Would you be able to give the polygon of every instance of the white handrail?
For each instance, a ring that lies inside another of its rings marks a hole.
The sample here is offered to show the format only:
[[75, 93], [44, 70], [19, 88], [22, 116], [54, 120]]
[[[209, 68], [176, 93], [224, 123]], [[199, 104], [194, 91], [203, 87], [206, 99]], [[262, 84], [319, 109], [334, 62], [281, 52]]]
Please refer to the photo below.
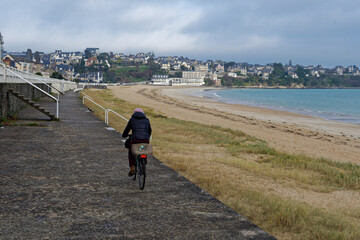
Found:
[[81, 90], [80, 90], [79, 94], [83, 94], [83, 96], [85, 96], [91, 99], [92, 99], [90, 96], [86, 95], [84, 89], [83, 89]]
[[107, 109], [105, 113], [105, 122], [108, 126], [109, 122], [109, 112], [111, 112], [115, 114], [123, 119], [128, 122], [129, 120], [125, 118], [116, 112], [111, 109]]
[[106, 111], [106, 109], [94, 101], [88, 96], [84, 96], [83, 99], [83, 103], [84, 105], [84, 100], [87, 99], [96, 105], [101, 108], [105, 111]]
[[6, 75], [6, 71], [8, 71], [15, 75], [16, 76], [29, 84], [46, 95], [55, 100], [57, 104], [56, 114], [56, 118], [60, 117], [59, 116], [59, 100], [53, 96], [37, 86], [24, 78], [18, 74], [11, 70], [6, 68], [7, 67], [3, 64], [0, 65], [3, 65], [4, 69], [4, 75]]
[[106, 109], [102, 106], [94, 101], [91, 97], [87, 95], [82, 91], [79, 93], [82, 93], [84, 95], [82, 99], [82, 103], [84, 104], [86, 98], [87, 99], [96, 105], [101, 108], [105, 111], [105, 119], [104, 121], [108, 126], [109, 122], [109, 112], [111, 112], [115, 114], [121, 118], [128, 122], [129, 120], [124, 117], [118, 113], [111, 109]]
[[58, 93], [59, 95], [59, 93], [64, 94], [63, 92], [54, 87], [50, 85], [49, 85], [43, 81], [39, 78], [31, 78], [41, 82], [47, 86], [57, 91]]
[[87, 99], [96, 105], [101, 108], [105, 111], [105, 122], [106, 120], [106, 110], [108, 109], [106, 109], [91, 99], [89, 96], [85, 95], [82, 100], [83, 100], [82, 103], [84, 104], [85, 99]]

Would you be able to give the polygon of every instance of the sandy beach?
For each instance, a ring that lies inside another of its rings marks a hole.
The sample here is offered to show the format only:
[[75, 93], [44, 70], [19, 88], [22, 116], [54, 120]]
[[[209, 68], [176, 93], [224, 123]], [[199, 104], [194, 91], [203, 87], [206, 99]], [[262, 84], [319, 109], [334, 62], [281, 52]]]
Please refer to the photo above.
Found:
[[360, 164], [360, 126], [358, 125], [325, 120], [318, 118], [306, 116], [289, 112], [218, 102], [206, 98], [193, 96], [194, 91], [204, 90], [208, 88], [172, 87], [160, 87], [144, 85], [137, 85], [135, 86], [119, 86], [110, 88], [116, 97], [133, 103], [150, 107], [166, 116], [211, 125], [218, 125], [222, 127], [238, 130], [250, 135], [266, 141], [272, 147], [278, 150], [289, 153], [302, 154], [313, 157], [324, 158], [341, 162], [348, 162]]

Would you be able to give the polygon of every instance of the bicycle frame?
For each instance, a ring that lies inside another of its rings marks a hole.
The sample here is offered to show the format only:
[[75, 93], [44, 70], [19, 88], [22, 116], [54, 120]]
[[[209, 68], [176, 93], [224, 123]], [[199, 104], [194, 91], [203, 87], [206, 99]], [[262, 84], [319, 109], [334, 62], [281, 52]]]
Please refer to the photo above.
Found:
[[135, 173], [133, 179], [135, 181], [138, 176], [139, 186], [140, 190], [143, 190], [145, 185], [146, 171], [147, 157], [148, 156], [143, 154], [141, 155], [137, 155], [136, 158]]

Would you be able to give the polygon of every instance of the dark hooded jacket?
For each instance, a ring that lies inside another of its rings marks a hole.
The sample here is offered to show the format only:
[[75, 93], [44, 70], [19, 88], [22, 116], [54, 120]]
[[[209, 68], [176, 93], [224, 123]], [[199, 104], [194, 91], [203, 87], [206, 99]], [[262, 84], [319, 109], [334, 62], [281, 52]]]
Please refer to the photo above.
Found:
[[152, 131], [149, 119], [147, 118], [146, 117], [144, 113], [140, 112], [135, 112], [132, 116], [123, 132], [122, 137], [126, 138], [129, 134], [130, 130], [132, 130], [132, 140], [149, 140]]

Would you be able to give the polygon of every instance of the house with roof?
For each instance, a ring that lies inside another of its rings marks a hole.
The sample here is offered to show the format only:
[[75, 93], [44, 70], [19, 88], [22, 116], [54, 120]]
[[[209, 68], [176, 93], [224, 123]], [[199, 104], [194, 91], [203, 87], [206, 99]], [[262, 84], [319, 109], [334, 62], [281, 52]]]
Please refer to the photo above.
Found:
[[73, 77], [79, 80], [80, 82], [97, 83], [102, 82], [103, 80], [103, 74], [100, 72], [91, 72], [89, 73], [77, 74]]
[[181, 69], [181, 64], [179, 63], [175, 63], [171, 65], [171, 69], [175, 70], [176, 71], [182, 70]]
[[55, 66], [55, 71], [61, 73], [64, 77], [65, 78], [68, 80], [72, 81], [74, 78], [74, 70], [73, 66], [64, 64], [60, 64]]
[[181, 67], [183, 67], [187, 69], [191, 69], [191, 65], [186, 61], [184, 61], [181, 63]]
[[224, 67], [225, 66], [221, 64], [217, 64], [215, 68], [215, 71], [218, 72], [224, 72], [225, 71]]
[[2, 59], [2, 61], [5, 65], [10, 67], [17, 68], [16, 64], [18, 64], [15, 60], [10, 54], [6, 54]]
[[27, 55], [25, 54], [27, 53], [9, 53], [3, 58], [3, 62], [7, 65], [15, 68], [21, 71], [25, 71], [31, 73], [33, 73], [35, 63], [29, 60]]
[[160, 69], [167, 71], [169, 71], [171, 66], [169, 61], [165, 61], [165, 60], [161, 62]]
[[208, 66], [208, 65], [197, 64], [196, 66], [195, 64], [195, 71], [202, 72], [208, 72], [209, 71]]
[[294, 72], [292, 71], [288, 71], [288, 76], [289, 76], [294, 79], [297, 79], [298, 77], [298, 75]]
[[335, 69], [335, 73], [338, 75], [343, 75], [344, 71], [344, 67], [340, 66], [337, 66]]
[[96, 56], [100, 54], [99, 48], [86, 48], [84, 52], [87, 53], [85, 52], [89, 52], [91, 56]]
[[88, 66], [86, 67], [91, 66], [94, 64], [99, 64], [99, 62], [96, 56], [94, 56], [92, 57], [87, 59], [86, 63], [85, 61], [85, 66]]
[[269, 79], [271, 72], [272, 72], [271, 69], [267, 68], [263, 68], [261, 71], [261, 74], [259, 74], [263, 77], [261, 78], [265, 80]]

